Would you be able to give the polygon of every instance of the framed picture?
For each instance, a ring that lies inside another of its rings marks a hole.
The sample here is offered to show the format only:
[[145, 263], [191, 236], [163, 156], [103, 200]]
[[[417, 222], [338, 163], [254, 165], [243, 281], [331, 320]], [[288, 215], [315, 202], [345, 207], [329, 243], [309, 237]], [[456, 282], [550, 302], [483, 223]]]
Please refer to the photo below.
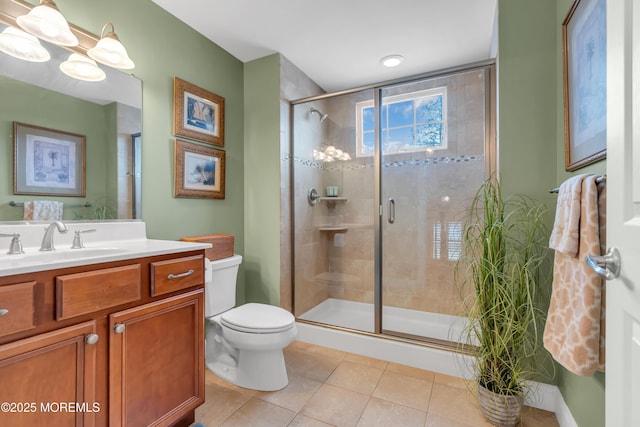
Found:
[[174, 175], [175, 187], [175, 197], [225, 199], [225, 151], [184, 141], [175, 140], [175, 171]]
[[38, 195], [75, 196], [85, 197], [85, 150], [86, 136], [17, 122], [13, 122], [14, 146], [14, 194]]
[[565, 131], [565, 169], [570, 172], [606, 157], [606, 0], [575, 0], [562, 25], [563, 41], [564, 93]]
[[224, 147], [224, 98], [221, 97], [178, 78], [174, 76], [174, 132], [175, 136], [188, 138]]

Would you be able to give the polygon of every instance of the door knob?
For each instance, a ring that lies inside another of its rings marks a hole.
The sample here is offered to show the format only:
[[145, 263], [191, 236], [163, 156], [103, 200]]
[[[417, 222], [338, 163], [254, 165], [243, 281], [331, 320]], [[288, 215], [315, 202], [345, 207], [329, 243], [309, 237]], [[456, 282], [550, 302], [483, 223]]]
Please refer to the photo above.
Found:
[[125, 325], [121, 323], [119, 323], [114, 325], [114, 332], [118, 334], [119, 334], [123, 333], [125, 329]]
[[606, 255], [600, 256], [592, 256], [590, 255], [586, 256], [586, 263], [599, 275], [604, 276], [608, 280], [612, 280], [618, 276], [620, 272], [620, 265], [621, 261], [619, 252], [616, 248], [612, 247], [607, 250]]

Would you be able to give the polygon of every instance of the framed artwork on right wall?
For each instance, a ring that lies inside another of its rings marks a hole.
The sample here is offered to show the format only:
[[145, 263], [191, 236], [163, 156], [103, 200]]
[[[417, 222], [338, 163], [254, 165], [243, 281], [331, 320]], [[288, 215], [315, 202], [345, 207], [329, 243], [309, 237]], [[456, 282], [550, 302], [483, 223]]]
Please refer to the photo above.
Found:
[[563, 43], [565, 148], [565, 170], [572, 171], [605, 158], [606, 154], [606, 0], [575, 0], [562, 25]]

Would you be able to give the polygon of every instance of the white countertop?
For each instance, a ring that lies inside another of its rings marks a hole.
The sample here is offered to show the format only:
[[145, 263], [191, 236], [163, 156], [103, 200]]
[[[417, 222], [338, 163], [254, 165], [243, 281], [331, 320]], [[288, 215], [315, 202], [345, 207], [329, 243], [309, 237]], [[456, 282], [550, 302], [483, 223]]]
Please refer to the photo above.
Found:
[[[4, 276], [64, 268], [92, 264], [191, 251], [210, 248], [211, 244], [178, 241], [147, 239], [145, 223], [140, 221], [112, 221], [110, 222], [65, 222], [69, 231], [65, 234], [60, 234], [56, 229], [54, 237], [55, 251], [42, 252], [38, 251], [47, 222], [0, 223], [0, 232], [5, 234], [20, 233], [25, 254], [10, 255], [6, 254], [11, 238], [0, 238], [0, 276]], [[85, 247], [80, 249], [71, 249], [75, 230], [86, 230], [96, 228], [96, 232], [82, 233], [82, 239]]]

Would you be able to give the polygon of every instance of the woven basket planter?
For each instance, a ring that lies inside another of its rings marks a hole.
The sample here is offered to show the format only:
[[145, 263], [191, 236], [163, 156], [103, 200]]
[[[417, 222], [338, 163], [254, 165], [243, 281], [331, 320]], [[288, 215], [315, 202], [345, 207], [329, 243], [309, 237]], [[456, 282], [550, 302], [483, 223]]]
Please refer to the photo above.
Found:
[[518, 395], [502, 395], [494, 393], [478, 385], [478, 397], [480, 408], [486, 419], [494, 425], [500, 427], [514, 427], [520, 419], [520, 415], [523, 402], [523, 397]]

